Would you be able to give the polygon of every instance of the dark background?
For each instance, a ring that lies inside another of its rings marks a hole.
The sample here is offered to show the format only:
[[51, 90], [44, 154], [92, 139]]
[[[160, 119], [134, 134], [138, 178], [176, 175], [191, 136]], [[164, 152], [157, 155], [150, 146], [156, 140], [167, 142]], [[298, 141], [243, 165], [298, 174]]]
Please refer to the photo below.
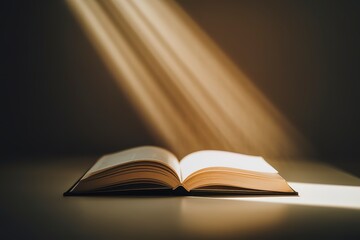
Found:
[[[179, 0], [178, 2], [190, 15], [220, 46], [271, 101], [309, 141], [316, 151], [316, 157], [337, 165], [345, 166], [349, 163], [355, 163], [360, 153], [359, 100], [359, 77], [360, 9], [358, 1], [204, 1]], [[106, 68], [86, 37], [64, 1], [4, 1], [0, 9], [1, 23], [1, 110], [0, 135], [1, 151], [4, 156], [27, 155], [62, 155], [101, 154], [139, 145], [158, 143], [150, 135], [143, 122], [121, 93]]]

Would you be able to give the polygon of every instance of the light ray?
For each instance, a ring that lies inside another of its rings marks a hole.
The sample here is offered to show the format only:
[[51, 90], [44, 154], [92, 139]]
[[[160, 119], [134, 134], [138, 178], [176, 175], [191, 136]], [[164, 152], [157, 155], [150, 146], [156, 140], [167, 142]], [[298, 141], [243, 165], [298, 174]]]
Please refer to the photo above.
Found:
[[74, 12], [101, 56], [115, 77], [120, 87], [134, 105], [152, 131], [164, 144], [181, 157], [193, 151], [204, 149], [218, 149], [267, 156], [280, 156], [297, 155], [306, 148], [304, 139], [281, 114], [256, 88], [250, 81], [174, 1], [113, 0], [101, 1], [68, 0], [69, 5]]

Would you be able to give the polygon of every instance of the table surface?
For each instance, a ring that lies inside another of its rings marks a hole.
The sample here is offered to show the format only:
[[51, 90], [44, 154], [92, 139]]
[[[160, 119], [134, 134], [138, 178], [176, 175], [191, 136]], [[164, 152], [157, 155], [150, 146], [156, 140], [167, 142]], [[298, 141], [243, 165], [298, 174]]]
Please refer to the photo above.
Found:
[[0, 164], [0, 184], [2, 191], [0, 199], [0, 237], [12, 238], [81, 239], [117, 238], [124, 239], [193, 239], [208, 238], [212, 239], [267, 238], [317, 239], [321, 237], [340, 239], [349, 238], [360, 239], [360, 179], [346, 172], [318, 161], [278, 159], [269, 161], [301, 196], [297, 197], [292, 196], [270, 197], [211, 197], [149, 196], [140, 197], [130, 196], [63, 197], [62, 193], [70, 187], [95, 161], [95, 157], [53, 158], [42, 158], [30, 157], [21, 159], [13, 159]]

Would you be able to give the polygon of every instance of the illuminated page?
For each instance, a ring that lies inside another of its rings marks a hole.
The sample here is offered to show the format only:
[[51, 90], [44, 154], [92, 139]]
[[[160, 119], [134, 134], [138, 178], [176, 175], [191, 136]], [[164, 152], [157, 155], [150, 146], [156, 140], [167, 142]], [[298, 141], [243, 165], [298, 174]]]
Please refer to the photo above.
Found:
[[181, 176], [180, 168], [178, 159], [169, 151], [159, 147], [149, 146], [141, 146], [143, 147], [138, 147], [111, 154], [106, 155], [100, 158], [88, 172], [84, 175], [83, 179], [84, 179], [96, 173], [113, 167], [131, 162], [148, 160], [158, 162], [162, 162], [167, 166], [174, 170], [179, 177]]
[[265, 173], [278, 173], [276, 169], [275, 169], [265, 161], [262, 157], [256, 156], [247, 155], [236, 153], [224, 151], [210, 150], [205, 150], [192, 153], [184, 157], [180, 162], [180, 166], [182, 174], [182, 181], [184, 181], [188, 176], [197, 171], [205, 168], [214, 167], [222, 167], [253, 171]]

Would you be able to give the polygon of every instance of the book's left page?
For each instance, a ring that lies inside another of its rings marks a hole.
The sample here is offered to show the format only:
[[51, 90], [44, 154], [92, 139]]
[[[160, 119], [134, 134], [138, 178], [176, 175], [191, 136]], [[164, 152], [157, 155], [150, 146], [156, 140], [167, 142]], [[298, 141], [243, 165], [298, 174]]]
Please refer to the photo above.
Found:
[[145, 160], [150, 161], [160, 162], [169, 167], [179, 176], [181, 175], [180, 166], [179, 161], [174, 154], [167, 150], [159, 147], [153, 146], [141, 146], [110, 154], [105, 155], [98, 160], [88, 171], [83, 177], [82, 179], [85, 179], [95, 174], [117, 166], [132, 162], [143, 161]]
[[165, 149], [153, 146], [142, 146], [103, 156], [98, 160], [67, 193], [85, 193], [106, 192], [156, 189], [161, 188], [174, 189], [181, 184], [180, 181], [181, 174], [179, 162], [175, 155]]

